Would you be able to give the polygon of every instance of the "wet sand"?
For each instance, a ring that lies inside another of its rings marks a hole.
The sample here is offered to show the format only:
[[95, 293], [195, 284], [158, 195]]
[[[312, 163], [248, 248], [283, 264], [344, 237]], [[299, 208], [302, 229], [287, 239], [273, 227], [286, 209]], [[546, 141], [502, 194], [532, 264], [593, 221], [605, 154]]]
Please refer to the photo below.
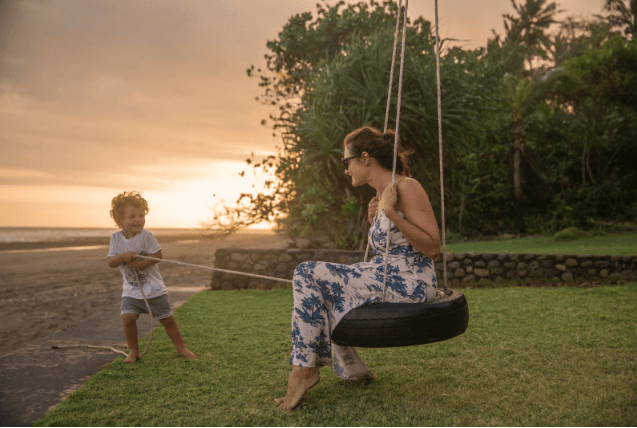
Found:
[[[4, 244], [0, 246], [0, 312], [4, 321], [0, 330], [0, 355], [16, 350], [35, 340], [76, 324], [98, 311], [119, 304], [122, 286], [119, 268], [111, 269], [107, 264], [108, 238], [83, 238], [79, 240], [59, 242], [22, 243], [18, 245]], [[247, 248], [276, 249], [288, 247], [288, 239], [283, 235], [267, 231], [246, 231], [223, 238], [212, 238], [199, 235], [169, 236], [156, 236], [161, 245], [164, 259], [214, 267], [214, 254], [217, 248]], [[212, 274], [211, 270], [161, 262], [160, 271], [167, 287], [209, 287]]]

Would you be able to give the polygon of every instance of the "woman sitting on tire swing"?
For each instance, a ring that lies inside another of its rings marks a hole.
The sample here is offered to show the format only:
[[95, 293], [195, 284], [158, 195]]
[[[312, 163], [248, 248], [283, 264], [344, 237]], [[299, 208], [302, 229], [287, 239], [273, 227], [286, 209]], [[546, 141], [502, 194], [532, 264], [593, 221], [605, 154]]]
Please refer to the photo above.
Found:
[[[375, 375], [361, 359], [353, 347], [337, 345], [330, 340], [331, 334], [338, 323], [351, 309], [374, 302], [421, 303], [436, 297], [436, 278], [433, 260], [440, 254], [440, 237], [437, 223], [427, 193], [419, 182], [411, 178], [407, 157], [410, 153], [398, 147], [395, 184], [391, 185], [395, 134], [391, 131], [384, 133], [369, 127], [362, 127], [345, 136], [343, 164], [353, 186], [370, 185], [378, 192], [368, 205], [370, 222], [369, 239], [375, 254], [371, 261], [345, 265], [312, 261], [301, 263], [295, 270], [293, 280], [292, 340], [293, 348], [290, 360], [292, 367], [288, 380], [287, 395], [275, 400], [281, 410], [291, 410], [297, 406], [306, 392], [320, 381], [319, 368], [326, 365], [331, 366], [338, 377], [346, 381], [366, 381], [377, 379]], [[385, 248], [389, 235], [390, 242], [385, 289]], [[388, 221], [391, 221], [391, 229], [388, 234]]]

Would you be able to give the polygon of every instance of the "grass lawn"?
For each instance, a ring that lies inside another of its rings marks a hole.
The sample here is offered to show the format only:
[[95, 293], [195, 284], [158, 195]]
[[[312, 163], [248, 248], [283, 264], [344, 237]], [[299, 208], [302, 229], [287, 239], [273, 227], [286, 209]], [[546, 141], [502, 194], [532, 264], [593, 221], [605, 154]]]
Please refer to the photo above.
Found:
[[286, 414], [277, 410], [272, 398], [285, 395], [291, 345], [290, 332], [291, 290], [214, 291], [197, 294], [175, 312], [189, 348], [200, 356], [189, 362], [178, 357], [162, 328], [158, 328], [149, 353], [135, 365], [124, 365], [120, 356], [36, 424], [42, 426], [439, 426], [635, 426], [637, 418], [637, 283], [589, 288], [488, 288], [463, 290], [469, 302], [471, 317], [466, 334], [445, 342], [421, 346], [384, 349], [358, 349], [362, 357], [380, 378], [367, 386], [342, 382], [327, 368], [321, 369], [322, 381], [308, 393], [299, 408]]
[[503, 253], [550, 254], [582, 254], [605, 255], [637, 255], [637, 232], [624, 232], [611, 234], [581, 237], [577, 239], [568, 241], [557, 241], [552, 237], [530, 237], [501, 240], [493, 240], [448, 244], [447, 252]]

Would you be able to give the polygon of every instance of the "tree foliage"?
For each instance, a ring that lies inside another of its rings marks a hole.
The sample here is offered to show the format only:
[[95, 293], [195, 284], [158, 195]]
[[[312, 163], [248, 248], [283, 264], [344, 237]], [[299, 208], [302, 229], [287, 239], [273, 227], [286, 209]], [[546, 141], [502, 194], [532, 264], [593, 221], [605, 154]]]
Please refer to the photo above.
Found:
[[632, 221], [637, 211], [635, 185], [637, 177], [634, 166], [637, 161], [637, 148], [635, 144], [637, 131], [637, 43], [628, 41], [616, 35], [608, 40], [601, 48], [587, 52], [566, 62], [559, 76], [559, 84], [550, 96], [559, 114], [564, 115], [567, 120], [569, 135], [565, 135], [568, 150], [572, 152], [568, 170], [564, 172], [569, 181], [561, 191], [569, 205], [579, 207], [571, 218], [576, 218], [579, 226], [583, 226], [597, 218], [612, 218]]
[[637, 32], [637, 0], [604, 0], [604, 10], [608, 13], [604, 18], [613, 26], [623, 28], [624, 34], [633, 38]]
[[514, 43], [524, 48], [526, 58], [528, 62], [529, 71], [533, 69], [533, 59], [539, 59], [544, 60], [548, 59], [552, 44], [552, 40], [547, 33], [551, 25], [555, 23], [555, 16], [558, 11], [556, 2], [551, 2], [547, 4], [546, 0], [528, 0], [524, 3], [517, 4], [515, 0], [511, 0], [512, 5], [517, 14], [513, 15], [509, 14], [504, 14], [504, 24], [508, 39]]
[[[519, 4], [512, 0], [514, 14], [503, 14], [506, 35], [495, 35], [483, 48], [471, 50], [443, 45], [441, 63], [446, 220], [450, 237], [492, 233], [549, 231], [571, 226], [589, 226], [599, 220], [637, 220], [637, 175], [634, 171], [637, 135], [637, 44], [627, 30], [613, 32], [619, 21], [604, 17], [582, 22], [571, 18], [556, 22], [557, 4], [543, 0], [528, 0]], [[393, 1], [350, 4], [318, 2], [316, 14], [308, 13], [292, 16], [276, 40], [268, 41], [267, 70], [250, 68], [247, 75], [258, 78], [264, 93], [259, 100], [277, 108], [268, 122], [282, 142], [279, 155], [251, 164], [262, 173], [269, 174], [268, 191], [256, 195], [245, 193], [237, 205], [218, 211], [215, 226], [231, 230], [265, 220], [274, 221], [294, 235], [327, 235], [341, 247], [360, 248], [367, 232], [366, 209], [371, 190], [352, 187], [339, 161], [343, 151], [343, 136], [364, 124], [383, 129], [397, 9]], [[436, 212], [440, 213], [437, 130], [435, 48], [430, 22], [420, 18], [408, 24], [400, 130], [402, 143], [416, 152], [410, 157], [416, 177], [427, 190]], [[627, 15], [615, 2], [607, 1], [606, 8], [612, 16]], [[391, 129], [394, 125], [396, 94], [392, 95]]]

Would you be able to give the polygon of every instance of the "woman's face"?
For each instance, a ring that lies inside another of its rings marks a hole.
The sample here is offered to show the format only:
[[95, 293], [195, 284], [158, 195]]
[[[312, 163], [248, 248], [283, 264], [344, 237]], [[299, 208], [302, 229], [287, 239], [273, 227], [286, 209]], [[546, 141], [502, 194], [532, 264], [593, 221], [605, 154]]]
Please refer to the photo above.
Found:
[[349, 149], [347, 145], [345, 145], [344, 150], [344, 154], [343, 158], [346, 176], [347, 174], [352, 180], [352, 185], [355, 187], [359, 186], [363, 184], [362, 176], [364, 171], [364, 166], [360, 159], [367, 154], [365, 152], [362, 156], [359, 154], [353, 154]]

